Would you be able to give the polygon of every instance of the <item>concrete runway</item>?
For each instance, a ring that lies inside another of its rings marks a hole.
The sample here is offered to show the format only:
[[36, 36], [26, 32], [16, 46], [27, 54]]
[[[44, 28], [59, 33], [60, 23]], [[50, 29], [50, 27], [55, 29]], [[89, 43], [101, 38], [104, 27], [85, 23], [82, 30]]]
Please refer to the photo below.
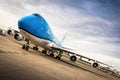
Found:
[[117, 78], [113, 77], [109, 75], [111, 77], [106, 76], [106, 77], [87, 70], [82, 68], [76, 67], [72, 65], [65, 63], [65, 62], [54, 59], [46, 55], [39, 52], [35, 51], [31, 49], [28, 51], [22, 50], [20, 43], [21, 44], [25, 43], [22, 41], [20, 42], [15, 40], [8, 36], [1, 36], [0, 34], [0, 80], [120, 80]]

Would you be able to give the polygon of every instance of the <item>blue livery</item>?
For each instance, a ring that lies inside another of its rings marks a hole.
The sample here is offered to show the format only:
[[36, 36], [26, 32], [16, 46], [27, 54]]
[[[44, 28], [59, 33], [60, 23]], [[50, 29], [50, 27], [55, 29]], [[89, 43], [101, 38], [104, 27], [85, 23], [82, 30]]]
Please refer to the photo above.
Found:
[[60, 41], [57, 40], [53, 34], [48, 24], [45, 20], [40, 14], [36, 13], [29, 15], [22, 18], [18, 21], [18, 27], [23, 30], [39, 38], [43, 39], [48, 40], [55, 43], [56, 45], [61, 46], [62, 46], [60, 42]]

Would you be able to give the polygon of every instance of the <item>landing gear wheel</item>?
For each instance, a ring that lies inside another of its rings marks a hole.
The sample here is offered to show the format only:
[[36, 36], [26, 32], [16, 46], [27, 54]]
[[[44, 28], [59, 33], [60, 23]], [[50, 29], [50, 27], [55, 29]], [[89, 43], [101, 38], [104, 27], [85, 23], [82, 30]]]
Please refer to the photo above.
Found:
[[47, 53], [46, 50], [42, 50], [42, 53], [46, 54]]
[[26, 46], [25, 50], [28, 50], [29, 48], [29, 46]]
[[60, 56], [56, 56], [56, 59], [60, 60], [62, 58]]
[[24, 44], [22, 47], [22, 49], [28, 50], [29, 48], [29, 46]]
[[22, 47], [22, 49], [25, 49], [25, 43]]
[[51, 55], [49, 56], [54, 57], [54, 54], [52, 53], [49, 54]]
[[34, 50], [38, 51], [38, 47], [33, 47], [33, 51]]
[[75, 62], [77, 60], [76, 56], [72, 56], [71, 55], [70, 60]]

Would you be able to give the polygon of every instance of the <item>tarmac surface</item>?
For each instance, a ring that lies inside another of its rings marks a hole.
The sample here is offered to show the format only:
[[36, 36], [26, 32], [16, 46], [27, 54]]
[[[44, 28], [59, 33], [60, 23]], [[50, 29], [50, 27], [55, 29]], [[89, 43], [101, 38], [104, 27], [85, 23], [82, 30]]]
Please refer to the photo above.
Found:
[[41, 53], [42, 52], [35, 51], [31, 49], [29, 49], [29, 51], [24, 50], [20, 47], [22, 47], [21, 43], [22, 44], [26, 43], [23, 41], [17, 41], [12, 38], [8, 36], [1, 36], [0, 34], [0, 80], [119, 80], [118, 78], [112, 77], [104, 76], [104, 73], [103, 76], [95, 73], [85, 69], [82, 68], [84, 67], [77, 67], [73, 65], [67, 64], [66, 62], [57, 60], [50, 57], [46, 55]]

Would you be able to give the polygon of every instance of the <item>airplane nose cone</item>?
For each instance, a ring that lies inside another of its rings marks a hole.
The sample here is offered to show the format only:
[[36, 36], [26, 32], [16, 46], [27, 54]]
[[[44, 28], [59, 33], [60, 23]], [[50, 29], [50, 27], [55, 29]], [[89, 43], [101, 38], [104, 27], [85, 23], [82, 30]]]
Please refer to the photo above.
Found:
[[18, 20], [18, 27], [20, 28], [22, 25], [22, 20]]
[[18, 19], [18, 26], [19, 28], [23, 28], [24, 26], [24, 21], [20, 19], [19, 21]]

